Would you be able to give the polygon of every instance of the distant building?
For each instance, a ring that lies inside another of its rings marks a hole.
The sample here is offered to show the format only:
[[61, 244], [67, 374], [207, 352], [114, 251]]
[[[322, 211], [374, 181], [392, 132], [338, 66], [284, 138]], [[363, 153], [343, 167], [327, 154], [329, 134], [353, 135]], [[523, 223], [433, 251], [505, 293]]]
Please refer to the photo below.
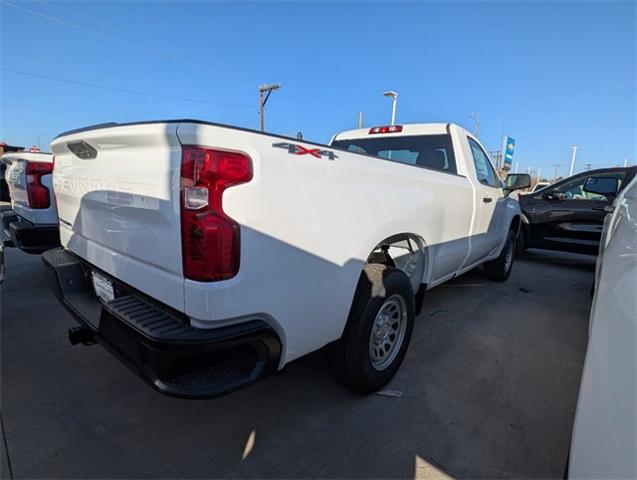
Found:
[[3, 141], [0, 141], [0, 155], [4, 154], [4, 153], [22, 151], [26, 148], [19, 146], [14, 146], [10, 145]]

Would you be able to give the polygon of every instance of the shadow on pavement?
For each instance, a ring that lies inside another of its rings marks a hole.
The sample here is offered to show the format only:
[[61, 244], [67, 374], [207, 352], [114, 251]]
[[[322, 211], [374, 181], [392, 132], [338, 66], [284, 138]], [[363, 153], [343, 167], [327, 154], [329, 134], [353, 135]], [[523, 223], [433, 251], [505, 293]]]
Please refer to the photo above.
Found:
[[585, 348], [594, 258], [534, 251], [516, 262], [510, 281], [499, 285], [485, 280], [479, 268], [427, 294], [405, 362], [388, 389], [400, 391], [402, 396], [358, 396], [337, 385], [326, 368], [323, 352], [316, 352], [289, 364], [285, 372], [232, 395], [210, 401], [188, 401], [159, 396], [101, 348], [69, 347], [65, 337], [67, 327], [74, 324], [44, 285], [25, 278], [41, 276], [41, 264], [9, 250], [7, 279], [2, 287], [1, 322], [2, 369], [0, 403], [14, 477], [148, 478], [153, 477], [224, 478], [411, 478], [427, 476], [476, 477], [561, 477], [565, 464]]

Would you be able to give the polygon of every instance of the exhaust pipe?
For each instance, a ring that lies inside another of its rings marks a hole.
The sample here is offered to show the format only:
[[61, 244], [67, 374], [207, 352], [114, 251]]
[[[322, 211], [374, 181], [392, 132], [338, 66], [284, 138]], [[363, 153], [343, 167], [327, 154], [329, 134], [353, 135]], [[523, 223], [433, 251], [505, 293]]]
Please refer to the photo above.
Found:
[[68, 336], [69, 342], [73, 345], [82, 344], [86, 346], [93, 345], [97, 343], [94, 337], [93, 333], [88, 327], [84, 326], [74, 327], [68, 330]]

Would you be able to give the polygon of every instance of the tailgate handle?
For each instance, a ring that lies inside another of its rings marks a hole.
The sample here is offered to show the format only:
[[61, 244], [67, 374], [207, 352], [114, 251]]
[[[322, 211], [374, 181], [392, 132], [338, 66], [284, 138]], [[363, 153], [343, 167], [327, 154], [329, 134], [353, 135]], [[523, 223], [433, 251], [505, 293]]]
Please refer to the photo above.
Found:
[[93, 159], [97, 157], [97, 150], [91, 145], [84, 141], [76, 141], [74, 142], [70, 142], [66, 144], [67, 148], [76, 156], [81, 159]]

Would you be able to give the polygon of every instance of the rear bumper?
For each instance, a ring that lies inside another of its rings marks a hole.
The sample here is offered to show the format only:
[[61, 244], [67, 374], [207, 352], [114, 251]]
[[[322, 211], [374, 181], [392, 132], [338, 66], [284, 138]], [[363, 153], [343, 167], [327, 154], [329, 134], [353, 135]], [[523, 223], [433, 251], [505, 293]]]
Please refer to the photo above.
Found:
[[59, 234], [59, 227], [56, 225], [36, 225], [29, 222], [21, 217], [12, 210], [1, 212], [2, 227], [5, 235], [9, 240], [9, 244], [18, 248], [28, 253], [39, 254], [45, 251], [56, 247], [60, 245]]
[[[52, 286], [59, 300], [81, 325], [90, 332], [90, 337], [99, 343], [159, 392], [167, 395], [188, 398], [209, 398], [216, 397], [247, 386], [277, 369], [281, 352], [281, 344], [276, 332], [260, 319], [214, 329], [198, 329], [190, 326], [187, 318], [100, 271], [64, 249], [60, 248], [43, 253], [42, 257], [48, 269]], [[94, 270], [113, 282], [116, 299], [105, 302], [98, 300], [93, 292], [91, 274]]]

